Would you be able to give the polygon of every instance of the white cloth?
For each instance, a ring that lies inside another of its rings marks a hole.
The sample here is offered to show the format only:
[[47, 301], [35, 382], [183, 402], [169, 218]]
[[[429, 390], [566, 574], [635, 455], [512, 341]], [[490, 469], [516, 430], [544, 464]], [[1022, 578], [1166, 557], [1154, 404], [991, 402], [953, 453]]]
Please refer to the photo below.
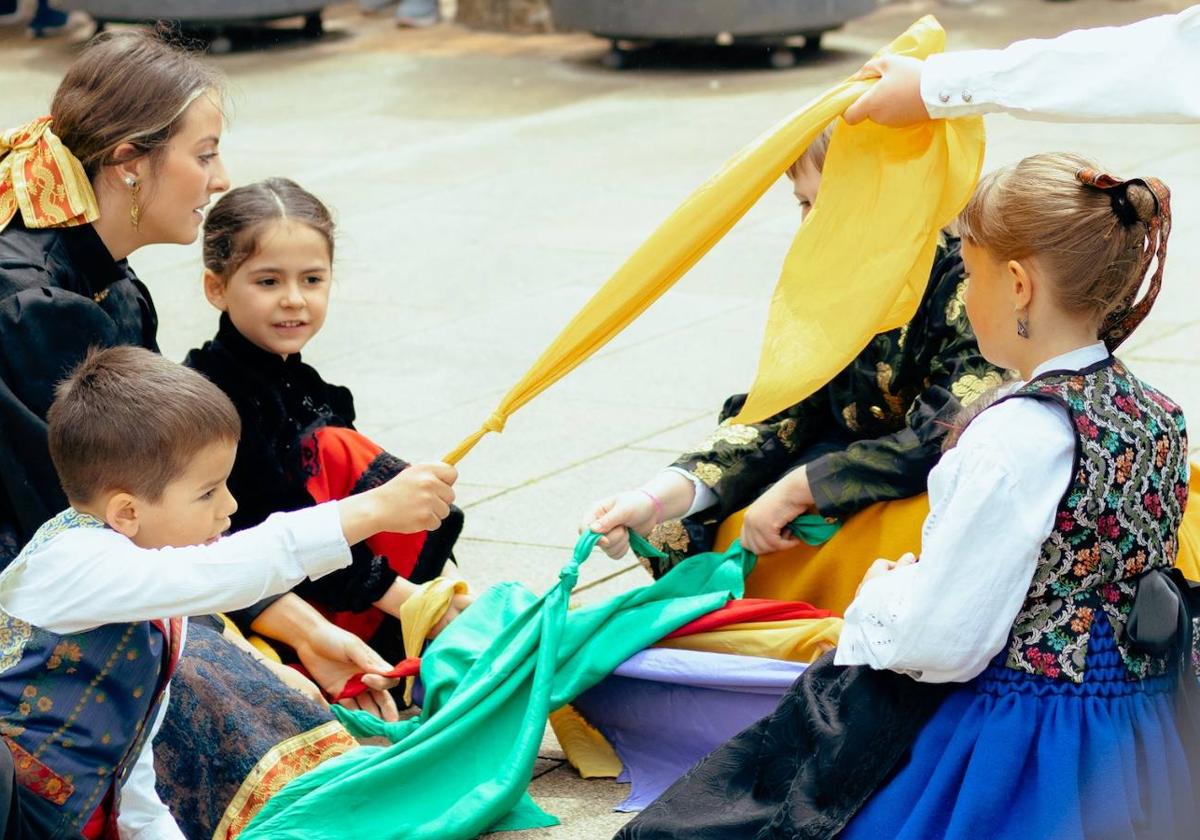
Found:
[[[154, 620], [165, 617], [242, 609], [272, 594], [289, 590], [306, 577], [316, 578], [350, 564], [351, 554], [343, 534], [336, 501], [294, 512], [274, 515], [257, 527], [226, 537], [210, 545], [146, 550], [108, 528], [72, 528], [20, 556], [0, 577], [0, 605], [8, 614], [55, 633], [77, 633], [112, 623]], [[156, 791], [152, 743], [164, 717], [169, 697], [165, 694], [150, 734], [120, 793], [118, 828], [122, 840], [186, 840]]]
[[1200, 4], [1180, 13], [1148, 19], [1126, 26], [1075, 30], [1053, 39], [1032, 39], [1015, 43], [1004, 49], [951, 52], [931, 56], [925, 63], [921, 80], [921, 94], [931, 118], [947, 118], [1001, 111], [1021, 117], [1044, 120], [1159, 123], [1200, 121]]
[[[930, 513], [923, 526], [920, 562], [892, 570], [866, 582], [848, 608], [834, 663], [900, 671], [925, 682], [964, 682], [978, 675], [1004, 646], [1031, 583], [1042, 546], [1052, 531], [1055, 514], [1071, 480], [1077, 435], [1064, 408], [1035, 399], [1013, 399], [985, 410], [970, 424], [955, 447], [945, 454], [929, 476]], [[1078, 370], [1107, 358], [1105, 346], [1099, 342], [1047, 361], [1034, 370], [1034, 376], [1053, 370]]]

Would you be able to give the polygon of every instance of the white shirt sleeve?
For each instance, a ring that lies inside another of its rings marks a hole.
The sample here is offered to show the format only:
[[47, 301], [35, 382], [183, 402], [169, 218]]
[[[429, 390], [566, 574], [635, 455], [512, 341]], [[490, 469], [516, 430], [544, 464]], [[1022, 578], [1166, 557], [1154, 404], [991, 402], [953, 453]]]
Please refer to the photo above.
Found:
[[351, 563], [350, 549], [344, 538], [336, 501], [293, 512], [273, 515], [262, 524], [221, 539], [210, 545], [144, 550], [110, 529], [80, 528], [69, 530], [17, 561], [0, 579], [0, 603], [9, 614], [56, 633], [76, 633], [106, 624], [241, 609], [275, 593], [286, 592], [306, 577], [319, 577]]
[[694, 486], [694, 497], [691, 506], [680, 518], [686, 518], [717, 504], [718, 499], [714, 491], [694, 475], [679, 467], [671, 466], [666, 470], [676, 472], [691, 481]]
[[935, 55], [926, 60], [921, 79], [921, 95], [932, 118], [947, 118], [1001, 111], [1022, 117], [1042, 120], [1163, 123], [1200, 121], [1200, 4], [1178, 14], [1152, 18], [1122, 27], [1107, 27], [1072, 31], [1053, 39], [1034, 39], [1017, 42], [1004, 49], [952, 52]]
[[150, 733], [135, 764], [121, 789], [117, 824], [121, 840], [187, 840], [172, 814], [157, 794], [152, 744], [163, 722], [169, 700], [169, 687], [164, 690], [164, 695]]
[[923, 528], [920, 562], [886, 573], [865, 583], [847, 610], [835, 662], [899, 671], [926, 682], [966, 681], [978, 675], [1004, 645], [1030, 585], [1042, 546], [1052, 530], [1055, 514], [1072, 476], [1076, 437], [1065, 409], [1029, 398], [1017, 398], [982, 412], [929, 476], [931, 511]]

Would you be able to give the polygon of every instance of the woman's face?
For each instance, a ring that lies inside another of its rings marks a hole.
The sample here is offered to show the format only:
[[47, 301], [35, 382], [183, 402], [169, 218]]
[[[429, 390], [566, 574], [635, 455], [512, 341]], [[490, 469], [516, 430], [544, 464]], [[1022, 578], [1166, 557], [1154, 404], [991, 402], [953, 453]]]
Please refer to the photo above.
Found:
[[203, 220], [203, 211], [214, 195], [229, 189], [229, 182], [218, 149], [223, 123], [223, 115], [215, 98], [206, 95], [199, 98], [185, 111], [177, 130], [162, 153], [148, 163], [147, 175], [141, 189], [141, 217], [139, 228], [144, 244], [159, 243], [189, 244], [197, 239]]

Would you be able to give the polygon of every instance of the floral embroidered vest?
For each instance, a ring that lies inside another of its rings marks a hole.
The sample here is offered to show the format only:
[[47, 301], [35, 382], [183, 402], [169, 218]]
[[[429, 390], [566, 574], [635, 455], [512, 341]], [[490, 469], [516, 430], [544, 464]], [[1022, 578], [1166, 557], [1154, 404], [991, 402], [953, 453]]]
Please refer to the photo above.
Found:
[[1177, 554], [1177, 533], [1187, 499], [1188, 465], [1184, 417], [1178, 405], [1132, 376], [1120, 361], [1111, 358], [1080, 372], [1045, 373], [1003, 399], [1030, 398], [1053, 402], [1066, 408], [1077, 436], [1073, 478], [1059, 505], [1052, 532], [1044, 544], [1028, 594], [1014, 624], [1005, 656], [1007, 668], [1082, 683], [1092, 621], [1103, 612], [1111, 625], [1120, 655], [1132, 680], [1164, 673], [1167, 659], [1131, 650], [1124, 634], [1139, 575], [1152, 568], [1172, 568]]
[[[27, 790], [21, 806], [36, 827], [39, 838], [77, 838], [114, 783], [119, 790], [132, 768], [147, 738], [169, 676], [172, 652], [179, 651], [181, 621], [170, 621], [170, 643], [158, 623], [142, 622], [106, 625], [81, 633], [55, 634], [0, 611], [0, 735], [12, 752], [19, 784]], [[71, 528], [105, 528], [98, 519], [68, 509], [43, 525], [0, 578], [13, 574], [43, 545]]]

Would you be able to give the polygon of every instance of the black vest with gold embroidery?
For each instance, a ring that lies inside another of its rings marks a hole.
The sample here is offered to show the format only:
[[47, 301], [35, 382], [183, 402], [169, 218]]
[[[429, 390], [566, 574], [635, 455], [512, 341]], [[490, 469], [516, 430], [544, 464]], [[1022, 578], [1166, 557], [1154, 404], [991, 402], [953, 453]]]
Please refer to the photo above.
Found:
[[1077, 437], [1073, 476], [1056, 512], [1053, 530], [1043, 545], [1031, 586], [1011, 632], [1005, 662], [1010, 669], [1082, 683], [1092, 621], [1103, 612], [1107, 618], [1131, 680], [1164, 673], [1168, 660], [1130, 649], [1125, 632], [1139, 576], [1150, 569], [1170, 569], [1176, 560], [1177, 536], [1188, 492], [1187, 446], [1183, 413], [1178, 406], [1131, 375], [1121, 362], [1111, 358], [1079, 372], [1051, 372], [1038, 377], [1003, 399], [1032, 398], [1060, 404], [1068, 413]]

